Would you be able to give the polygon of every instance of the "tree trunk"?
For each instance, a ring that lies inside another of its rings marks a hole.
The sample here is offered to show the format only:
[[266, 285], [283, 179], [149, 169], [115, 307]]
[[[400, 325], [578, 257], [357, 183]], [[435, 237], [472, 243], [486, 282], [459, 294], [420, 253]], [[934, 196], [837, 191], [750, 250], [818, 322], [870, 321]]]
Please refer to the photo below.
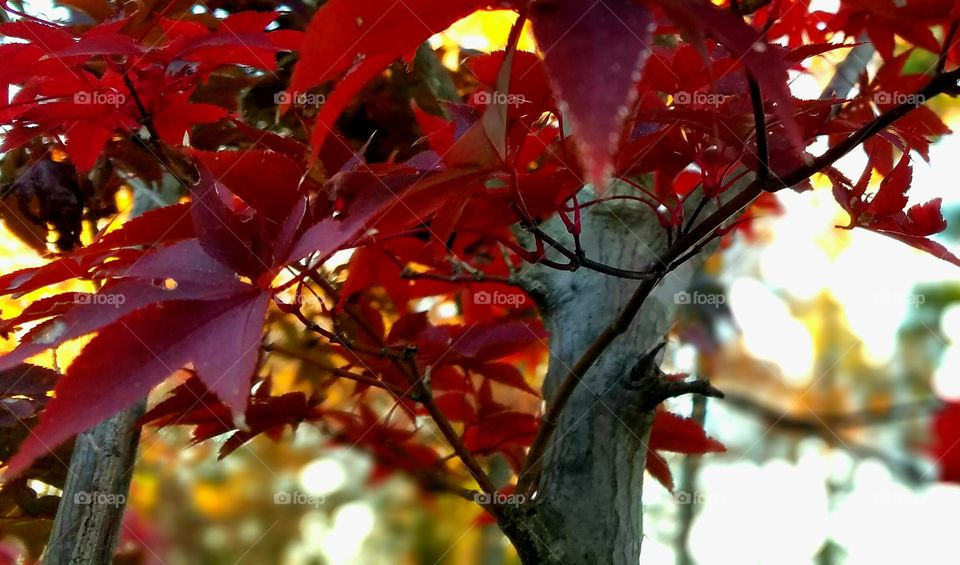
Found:
[[[539, 487], [531, 504], [503, 508], [498, 524], [512, 542], [524, 564], [610, 565], [638, 565], [643, 534], [641, 505], [647, 440], [653, 415], [642, 410], [638, 390], [624, 386], [636, 357], [653, 347], [668, 330], [676, 308], [674, 293], [686, 288], [694, 271], [709, 253], [711, 247], [665, 277], [646, 302], [625, 333], [617, 338], [588, 372], [567, 405], [547, 451]], [[551, 358], [543, 394], [548, 403], [578, 358], [620, 312], [640, 283], [591, 271], [565, 272], [530, 264], [522, 274], [529, 291], [537, 298], [550, 335]], [[584, 255], [603, 264], [631, 270], [641, 269], [665, 248], [664, 233], [651, 211], [636, 202], [621, 200], [595, 206], [584, 212], [582, 223]], [[845, 98], [876, 52], [870, 43], [856, 47], [839, 66], [821, 98]], [[555, 218], [544, 228], [553, 238], [564, 242], [569, 237], [562, 221]], [[725, 199], [737, 194], [750, 180], [749, 174], [731, 187]], [[687, 217], [695, 199], [688, 199]]]
[[144, 412], [145, 401], [116, 415], [78, 436], [70, 463], [68, 476], [49, 542], [43, 560], [44, 565], [78, 564], [95, 565], [111, 563], [114, 549], [118, 541], [120, 528], [133, 469], [139, 436], [137, 421]]
[[[628, 387], [628, 374], [639, 356], [658, 343], [670, 327], [675, 309], [674, 293], [685, 288], [694, 267], [688, 264], [667, 276], [649, 298], [625, 333], [615, 340], [583, 378], [564, 410], [545, 455], [544, 471], [532, 504], [506, 509], [500, 525], [516, 547], [523, 563], [637, 565], [643, 532], [641, 503], [647, 440], [653, 413], [643, 410], [641, 393]], [[614, 320], [642, 281], [622, 279], [584, 269], [573, 273], [534, 266], [523, 277], [538, 298], [550, 335], [550, 361], [543, 397], [550, 400], [569, 370], [597, 336]], [[619, 200], [585, 209], [582, 220], [584, 253], [587, 257], [605, 264], [632, 270], [643, 269], [665, 246], [664, 232], [650, 210], [635, 202]], [[543, 229], [561, 241], [570, 240], [560, 220], [555, 220]]]

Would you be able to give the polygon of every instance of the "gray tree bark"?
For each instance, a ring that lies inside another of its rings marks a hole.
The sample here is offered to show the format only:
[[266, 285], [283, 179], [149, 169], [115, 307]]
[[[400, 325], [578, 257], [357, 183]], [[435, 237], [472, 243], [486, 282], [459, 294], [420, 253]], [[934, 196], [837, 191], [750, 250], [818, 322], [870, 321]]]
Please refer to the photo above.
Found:
[[44, 565], [78, 564], [83, 565], [112, 563], [113, 551], [117, 544], [135, 459], [139, 437], [137, 421], [144, 412], [145, 401], [141, 403], [116, 415], [78, 436], [70, 463], [70, 469], [49, 542], [43, 558]]
[[[545, 455], [543, 473], [532, 504], [506, 509], [499, 525], [515, 545], [524, 563], [637, 565], [643, 532], [641, 503], [647, 440], [654, 415], [643, 407], [642, 393], [629, 386], [629, 373], [639, 356], [654, 347], [669, 329], [675, 309], [674, 293], [686, 287], [695, 266], [688, 264], [668, 275], [649, 297], [627, 331], [613, 342], [580, 383], [563, 412]], [[570, 368], [603, 330], [613, 322], [642, 282], [619, 278], [584, 269], [568, 272], [533, 265], [521, 276], [538, 300], [550, 334], [550, 359], [543, 398], [551, 399]], [[582, 244], [587, 258], [628, 270], [641, 270], [666, 247], [664, 232], [650, 210], [633, 201], [617, 200], [584, 210]], [[564, 240], [565, 228], [558, 219], [543, 227], [556, 239]]]

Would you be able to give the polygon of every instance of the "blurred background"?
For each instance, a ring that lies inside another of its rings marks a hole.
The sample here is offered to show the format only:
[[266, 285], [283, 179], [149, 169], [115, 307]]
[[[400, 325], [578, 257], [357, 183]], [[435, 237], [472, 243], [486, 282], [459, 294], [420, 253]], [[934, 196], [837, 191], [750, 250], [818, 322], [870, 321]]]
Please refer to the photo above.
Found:
[[[672, 494], [651, 479], [645, 491], [644, 564], [802, 564], [951, 563], [954, 524], [950, 518], [960, 499], [960, 409], [960, 317], [960, 275], [955, 267], [874, 233], [835, 229], [846, 220], [823, 179], [815, 179], [815, 192], [777, 194], [783, 212], [757, 220], [749, 237], [739, 236], [712, 257], [694, 283], [677, 319], [665, 364], [672, 370], [703, 374], [728, 394], [727, 400], [681, 399], [668, 408], [703, 421], [708, 432], [728, 447], [726, 454], [669, 459], [678, 486]], [[330, 447], [316, 428], [303, 427], [276, 443], [262, 436], [218, 463], [219, 440], [192, 446], [189, 429], [144, 429], [121, 545], [122, 560], [129, 563], [198, 564], [280, 563], [287, 564], [515, 564], [515, 556], [495, 526], [484, 522], [477, 507], [454, 497], [430, 497], [401, 475], [379, 476], [367, 455], [347, 447]], [[916, 161], [913, 198], [920, 202], [941, 195], [951, 227], [940, 241], [956, 251], [960, 211], [960, 194], [954, 185], [960, 176], [960, 137], [947, 137], [933, 147], [929, 164]], [[489, 51], [503, 46], [514, 14], [494, 12], [470, 17], [430, 42], [444, 53], [443, 63], [454, 68], [465, 50]], [[0, 518], [0, 561], [36, 551], [49, 532], [49, 520], [9, 515]], [[0, 269], [5, 272], [41, 263], [34, 251], [4, 230], [0, 235]], [[795, 77], [794, 88], [799, 97], [816, 98], [844, 51], [818, 60], [821, 72]], [[270, 362], [274, 381], [295, 389], [308, 380], [310, 367], [292, 359]], [[65, 365], [83, 344], [81, 340], [38, 362]], [[939, 99], [936, 108], [950, 127], [960, 127], [960, 111]], [[4, 318], [15, 314], [37, 296], [0, 300]], [[69, 16], [46, 3], [28, 3], [31, 12], [59, 19]], [[861, 171], [866, 156], [855, 152], [840, 170]], [[56, 488], [42, 483], [30, 485], [38, 494], [56, 494]], [[118, 192], [118, 210], [130, 207], [129, 195]], [[534, 48], [528, 36], [519, 48]]]

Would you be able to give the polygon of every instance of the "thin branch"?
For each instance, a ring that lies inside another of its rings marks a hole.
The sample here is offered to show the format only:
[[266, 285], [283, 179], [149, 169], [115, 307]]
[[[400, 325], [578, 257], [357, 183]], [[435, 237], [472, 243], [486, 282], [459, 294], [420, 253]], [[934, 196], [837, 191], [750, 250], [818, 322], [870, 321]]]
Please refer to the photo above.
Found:
[[753, 110], [758, 161], [757, 182], [766, 185], [770, 175], [768, 140], [765, 111], [760, 87], [756, 80], [752, 75], [748, 75], [748, 83]]
[[480, 271], [475, 271], [469, 274], [447, 274], [431, 272], [417, 272], [405, 268], [400, 273], [401, 278], [412, 280], [430, 280], [442, 282], [457, 283], [478, 283], [482, 282], [502, 284], [512, 286], [521, 286], [515, 277], [505, 277], [488, 275]]
[[895, 421], [913, 418], [921, 418], [935, 409], [941, 403], [936, 399], [932, 399], [899, 405], [894, 405], [887, 408], [842, 414], [818, 414], [816, 419], [809, 419], [789, 414], [759, 402], [752, 398], [736, 394], [728, 394], [724, 401], [759, 418], [774, 431], [790, 434], [800, 434], [816, 436], [830, 445], [844, 449], [858, 458], [877, 458], [889, 468], [911, 482], [918, 483], [929, 482], [929, 471], [911, 460], [895, 457], [876, 447], [855, 442], [841, 433], [846, 429], [889, 424]]
[[782, 182], [774, 179], [768, 182], [768, 189], [779, 190], [793, 186], [830, 166], [865, 141], [940, 94], [955, 95], [959, 93], [957, 83], [960, 78], [960, 68], [936, 76], [922, 89], [910, 97], [911, 101], [901, 104], [882, 114], [840, 143], [832, 147], [810, 163], [783, 177]]
[[706, 197], [702, 195], [696, 207], [690, 217], [685, 228], [682, 230], [680, 235], [682, 235], [690, 230], [710, 200]]
[[[426, 385], [415, 361], [409, 356], [405, 358], [388, 357], [391, 361], [412, 386], [418, 387], [418, 393], [415, 399], [421, 403], [431, 417], [444, 438], [467, 468], [471, 475], [483, 491], [489, 493], [496, 492], [496, 488], [478, 461], [467, 448], [449, 420], [436, 403], [430, 390]], [[380, 343], [382, 348], [387, 348], [381, 337], [369, 327], [365, 319], [353, 309], [352, 305], [346, 304], [344, 310], [371, 338]], [[329, 282], [318, 276], [310, 277], [328, 294], [336, 301], [340, 302], [339, 294]]]
[[308, 330], [323, 337], [332, 343], [340, 345], [355, 354], [363, 354], [375, 357], [396, 360], [408, 358], [416, 352], [409, 348], [398, 348], [385, 345], [378, 347], [372, 347], [358, 343], [337, 332], [331, 332], [305, 316], [298, 308], [285, 308], [291, 305], [277, 301], [279, 305], [284, 306], [283, 311], [292, 315]]
[[925, 102], [940, 94], [957, 94], [957, 82], [960, 78], [960, 68], [935, 77], [913, 97], [911, 102], [901, 104], [880, 115], [838, 144], [832, 147], [819, 157], [780, 178], [772, 177], [764, 184], [754, 181], [702, 222], [679, 239], [658, 259], [651, 263], [651, 268], [661, 265], [670, 265], [694, 246], [713, 232], [759, 197], [764, 190], [775, 191], [793, 186], [832, 165], [862, 143], [920, 106]]
[[926, 416], [941, 405], [941, 401], [935, 398], [877, 408], [872, 408], [860, 411], [840, 413], [813, 413], [816, 417], [810, 418], [793, 415], [783, 410], [765, 404], [750, 396], [738, 393], [727, 393], [724, 398], [726, 403], [738, 409], [751, 413], [766, 422], [775, 423], [783, 430], [820, 435], [825, 433], [833, 436], [833, 430], [857, 428], [891, 424], [901, 420], [912, 419]]
[[399, 398], [404, 396], [407, 392], [397, 387], [389, 384], [364, 374], [355, 373], [341, 368], [325, 365], [311, 358], [304, 353], [291, 350], [275, 344], [266, 344], [262, 346], [263, 352], [276, 353], [299, 361], [340, 378], [346, 379], [391, 392]]
[[709, 381], [702, 379], [684, 380], [675, 375], [667, 375], [660, 369], [658, 358], [660, 353], [666, 345], [667, 341], [662, 341], [640, 357], [630, 370], [628, 388], [636, 391], [642, 399], [641, 410], [652, 411], [663, 402], [668, 399], [688, 394], [695, 394], [707, 397], [724, 398], [724, 393], [711, 385]]
[[537, 238], [545, 243], [569, 260], [569, 270], [574, 271], [582, 267], [614, 277], [635, 280], [644, 280], [654, 276], [654, 272], [650, 270], [640, 271], [633, 271], [611, 266], [597, 262], [567, 248], [536, 226], [528, 226], [525, 228]]
[[644, 406], [648, 409], [653, 409], [664, 401], [668, 399], [690, 394], [706, 397], [719, 398], [724, 398], [726, 394], [713, 386], [708, 380], [702, 379], [696, 379], [691, 381], [672, 381], [668, 380], [662, 381], [654, 388], [652, 395], [644, 398]]

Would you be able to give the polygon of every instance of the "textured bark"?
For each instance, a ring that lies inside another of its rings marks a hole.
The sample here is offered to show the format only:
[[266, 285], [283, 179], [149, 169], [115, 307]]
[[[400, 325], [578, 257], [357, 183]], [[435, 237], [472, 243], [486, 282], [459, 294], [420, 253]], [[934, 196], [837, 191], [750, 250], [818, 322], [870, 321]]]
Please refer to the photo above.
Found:
[[[627, 387], [629, 371], [639, 357], [662, 339], [674, 317], [674, 292], [685, 288], [693, 267], [686, 266], [667, 276], [646, 302], [626, 333], [618, 337], [584, 377], [564, 411], [545, 456], [544, 472], [532, 505], [504, 509], [500, 524], [526, 564], [540, 563], [636, 565], [639, 560], [643, 528], [641, 503], [646, 446], [653, 415], [641, 408], [640, 392]], [[544, 390], [545, 399], [550, 399], [571, 366], [618, 314], [641, 283], [585, 270], [566, 272], [534, 266], [524, 276], [534, 294], [538, 295], [550, 335], [550, 364]], [[586, 256], [606, 264], [633, 270], [642, 269], [665, 245], [663, 230], [648, 209], [627, 200], [588, 208], [583, 217], [583, 245]], [[566, 231], [557, 220], [544, 229], [559, 238]]]
[[139, 436], [137, 421], [143, 413], [145, 402], [141, 403], [118, 414], [78, 437], [70, 463], [70, 469], [47, 549], [42, 560], [45, 565], [77, 564], [89, 565], [110, 564], [119, 536], [119, 532], [132, 473]]

